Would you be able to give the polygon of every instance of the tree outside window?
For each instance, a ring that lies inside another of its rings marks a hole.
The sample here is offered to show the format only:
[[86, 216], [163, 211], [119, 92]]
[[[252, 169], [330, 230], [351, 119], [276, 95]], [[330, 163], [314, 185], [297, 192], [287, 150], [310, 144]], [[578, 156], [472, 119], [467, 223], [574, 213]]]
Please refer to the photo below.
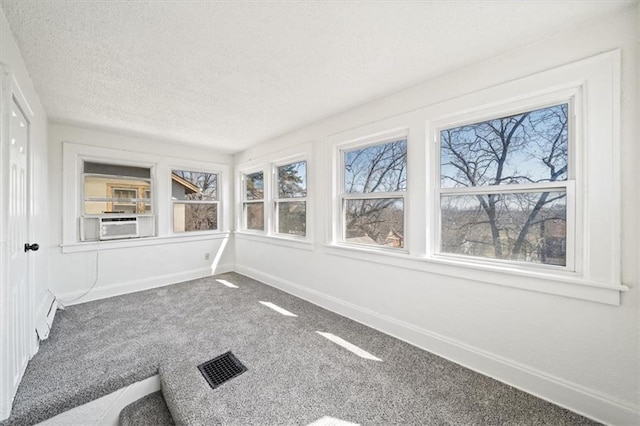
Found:
[[567, 265], [567, 186], [569, 175], [569, 105], [565, 103], [518, 114], [447, 129], [440, 130], [440, 251], [444, 253], [563, 266]]
[[262, 171], [248, 174], [243, 176], [244, 187], [243, 214], [243, 229], [264, 231], [264, 173]]
[[180, 170], [172, 170], [171, 184], [173, 207], [173, 233], [218, 230], [218, 175], [214, 173], [199, 172]]
[[342, 197], [343, 219], [343, 241], [349, 243], [400, 248], [404, 247], [405, 234], [404, 221], [405, 194], [407, 185], [406, 169], [407, 163], [407, 139], [403, 138], [369, 146], [343, 151], [343, 190]]
[[307, 161], [300, 161], [288, 164], [276, 168], [277, 176], [277, 198], [275, 199], [276, 233], [305, 236], [306, 234]]

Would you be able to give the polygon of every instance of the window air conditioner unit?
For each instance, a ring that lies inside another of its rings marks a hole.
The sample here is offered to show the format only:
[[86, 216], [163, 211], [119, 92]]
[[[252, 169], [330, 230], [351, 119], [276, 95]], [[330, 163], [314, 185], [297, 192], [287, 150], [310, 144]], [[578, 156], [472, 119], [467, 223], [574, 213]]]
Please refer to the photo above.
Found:
[[100, 217], [99, 227], [100, 231], [99, 238], [101, 240], [107, 240], [129, 238], [135, 238], [139, 237], [138, 226], [138, 217]]

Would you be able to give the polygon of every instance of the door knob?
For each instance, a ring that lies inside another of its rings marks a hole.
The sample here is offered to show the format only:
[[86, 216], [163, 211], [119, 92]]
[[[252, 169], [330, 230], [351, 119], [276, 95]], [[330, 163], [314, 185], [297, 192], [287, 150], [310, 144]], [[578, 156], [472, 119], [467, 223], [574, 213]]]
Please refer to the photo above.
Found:
[[36, 251], [39, 249], [39, 245], [37, 243], [31, 244], [25, 243], [24, 247], [24, 251], [26, 252], [30, 250], [32, 251]]

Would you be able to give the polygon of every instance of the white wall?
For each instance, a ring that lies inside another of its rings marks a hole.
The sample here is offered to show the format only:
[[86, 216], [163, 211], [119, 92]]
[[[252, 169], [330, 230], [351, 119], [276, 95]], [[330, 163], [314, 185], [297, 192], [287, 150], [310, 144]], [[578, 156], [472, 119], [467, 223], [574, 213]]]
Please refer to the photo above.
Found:
[[[231, 157], [205, 149], [171, 144], [105, 132], [51, 123], [49, 135], [49, 160], [50, 174], [49, 187], [51, 207], [50, 211], [51, 267], [51, 290], [64, 302], [77, 303], [187, 280], [233, 269], [233, 244], [230, 238], [232, 204], [222, 202], [222, 225], [220, 234], [191, 234], [171, 235], [171, 208], [168, 204], [170, 193], [170, 180], [168, 176], [170, 166], [197, 164], [201, 167], [216, 169], [223, 167], [228, 170], [220, 177], [221, 192], [229, 194]], [[63, 212], [72, 210], [68, 204], [64, 207], [65, 199], [73, 204], [78, 187], [71, 179], [67, 188], [63, 188], [63, 177], [67, 172], [63, 157], [63, 143], [79, 144], [90, 151], [114, 150], [132, 161], [139, 158], [151, 161], [165, 174], [167, 179], [157, 179], [155, 192], [158, 221], [158, 236], [153, 238], [100, 243], [99, 247], [94, 243], [77, 243], [77, 219], [75, 212], [72, 218], [63, 219]], [[95, 287], [85, 296], [78, 300], [74, 300], [83, 295], [95, 282]], [[96, 282], [96, 261], [99, 267]], [[209, 259], [204, 258], [209, 252]]]
[[[251, 149], [236, 156], [236, 165], [245, 164], [309, 141], [314, 145], [313, 160], [309, 167], [311, 175], [310, 192], [315, 205], [312, 250], [303, 250], [270, 243], [265, 239], [235, 238], [236, 270], [286, 290], [566, 407], [605, 422], [637, 424], [640, 407], [640, 389], [638, 257], [638, 125], [638, 9], [636, 5], [623, 13], [551, 36], [540, 42], [447, 74], [439, 78], [343, 113]], [[331, 213], [325, 202], [331, 188], [329, 149], [322, 143], [331, 135], [381, 120], [595, 55], [618, 47], [622, 50], [621, 104], [622, 212], [622, 282], [631, 288], [622, 295], [619, 307], [501, 286], [485, 284], [466, 279], [362, 261], [341, 256], [323, 246]]]
[[[32, 161], [30, 165], [30, 186], [32, 203], [29, 227], [29, 240], [39, 244], [41, 248], [38, 252], [31, 252], [29, 257], [31, 288], [34, 306], [33, 318], [34, 328], [39, 321], [43, 321], [49, 307], [45, 304], [49, 282], [49, 229], [48, 164], [48, 147], [47, 132], [48, 120], [9, 27], [4, 15], [0, 10], [0, 62], [8, 73], [14, 76], [21, 90], [33, 113], [30, 125], [30, 148]], [[7, 189], [3, 181], [0, 191], [5, 192]], [[5, 243], [5, 236], [2, 236], [2, 242]], [[2, 158], [3, 163], [9, 159]]]

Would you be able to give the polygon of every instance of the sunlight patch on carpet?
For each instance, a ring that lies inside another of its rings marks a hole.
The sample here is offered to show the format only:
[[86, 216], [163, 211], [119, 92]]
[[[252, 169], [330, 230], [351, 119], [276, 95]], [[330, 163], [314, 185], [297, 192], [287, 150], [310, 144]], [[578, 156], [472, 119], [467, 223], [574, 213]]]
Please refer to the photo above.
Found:
[[307, 425], [308, 426], [359, 426], [359, 423], [354, 423], [329, 416], [325, 416]]
[[383, 361], [368, 352], [337, 336], [333, 334], [324, 332], [317, 331], [317, 333], [331, 341], [339, 345], [357, 355], [363, 358], [376, 361]]
[[281, 314], [286, 316], [297, 317], [297, 315], [290, 312], [270, 302], [268, 302], [260, 301], [259, 303], [272, 309]]
[[222, 279], [216, 279], [216, 281], [230, 288], [239, 288], [239, 287], [233, 284], [226, 280]]

